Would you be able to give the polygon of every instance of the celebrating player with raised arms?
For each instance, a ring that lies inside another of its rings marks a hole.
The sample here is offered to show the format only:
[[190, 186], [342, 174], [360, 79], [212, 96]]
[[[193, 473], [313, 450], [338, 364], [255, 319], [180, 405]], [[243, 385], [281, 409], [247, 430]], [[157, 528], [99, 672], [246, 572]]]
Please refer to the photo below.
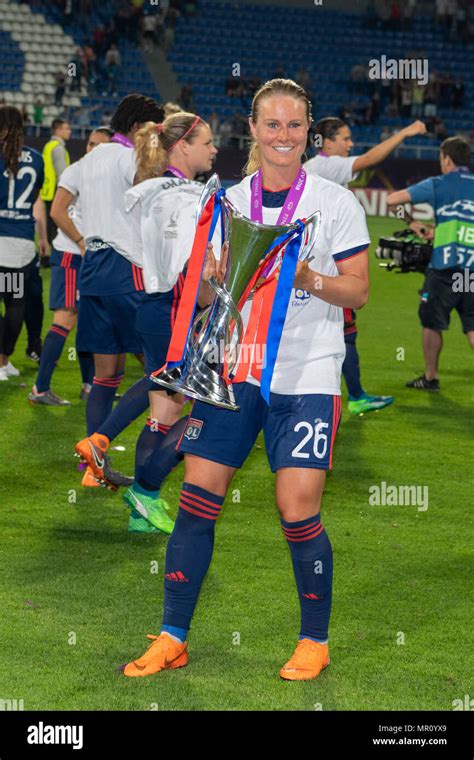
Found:
[[[350, 127], [337, 117], [327, 117], [320, 120], [315, 127], [315, 137], [320, 148], [316, 156], [305, 163], [305, 171], [323, 177], [346, 187], [352, 180], [356, 179], [360, 171], [376, 166], [383, 161], [407, 138], [427, 133], [423, 122], [417, 120], [360, 156], [350, 156], [353, 144]], [[343, 372], [349, 395], [349, 411], [354, 414], [379, 410], [393, 403], [395, 397], [370, 395], [363, 390], [361, 383], [359, 357], [356, 345], [357, 334], [356, 313], [354, 309], [344, 308], [344, 331], [346, 347], [346, 355], [343, 365]]]
[[[58, 397], [50, 388], [52, 376], [70, 331], [75, 327], [77, 320], [77, 277], [82, 261], [81, 245], [83, 241], [81, 219], [80, 198], [73, 196], [61, 183], [77, 183], [80, 162], [75, 162], [64, 170], [61, 176], [51, 209], [52, 218], [58, 212], [68, 216], [73, 222], [71, 231], [72, 239], [59, 228], [53, 244], [51, 263], [50, 309], [54, 311], [53, 322], [44, 342], [36, 381], [28, 397], [30, 403], [57, 406], [69, 405], [70, 402]], [[94, 373], [93, 357], [90, 353], [79, 352], [79, 356], [83, 385], [82, 395], [85, 390], [90, 390]], [[99, 144], [109, 142], [113, 134], [109, 127], [99, 127], [91, 132], [87, 143], [86, 152], [88, 153]]]
[[[192, 247], [196, 224], [196, 207], [204, 186], [193, 180], [197, 173], [209, 171], [217, 153], [210, 128], [198, 115], [183, 112], [172, 114], [160, 125], [150, 123], [141, 128], [135, 138], [138, 184], [127, 192], [127, 208], [139, 226], [145, 291], [138, 308], [136, 327], [144, 352], [147, 375], [162, 368], [165, 361], [184, 280], [184, 271]], [[151, 532], [158, 529], [170, 533], [175, 525], [166, 512], [168, 506], [159, 496], [161, 483], [183, 456], [175, 449], [183, 431], [186, 418], [181, 419], [184, 398], [179, 394], [169, 394], [154, 383], [150, 398], [150, 415], [138, 440], [136, 450], [135, 481], [123, 498], [132, 509], [129, 531]], [[212, 300], [213, 292], [203, 283], [200, 302], [203, 306]]]
[[44, 180], [44, 164], [42, 156], [35, 150], [23, 145], [23, 121], [20, 111], [12, 106], [0, 105], [0, 302], [5, 301], [5, 317], [0, 312], [0, 381], [8, 381], [9, 377], [21, 374], [10, 361], [21, 330], [25, 308], [25, 289], [30, 265], [36, 254], [34, 241], [35, 229], [35, 215], [43, 216], [40, 243], [45, 254], [47, 249], [45, 208], [43, 201], [38, 196]]
[[[146, 676], [164, 669], [183, 667], [188, 661], [186, 639], [202, 583], [212, 560], [215, 524], [235, 472], [244, 464], [262, 428], [270, 467], [276, 474], [276, 502], [292, 558], [301, 612], [300, 638], [294, 654], [279, 674], [287, 680], [315, 679], [328, 664], [328, 631], [332, 594], [332, 547], [319, 515], [326, 472], [332, 465], [333, 446], [340, 419], [340, 375], [344, 356], [343, 307], [361, 308], [368, 298], [368, 234], [364, 212], [351, 192], [329, 181], [307, 175], [301, 164], [311, 120], [311, 106], [304, 90], [291, 80], [277, 79], [265, 83], [254, 96], [250, 120], [252, 143], [245, 179], [226, 193], [238, 211], [257, 222], [274, 225], [307, 218], [319, 210], [320, 221], [310, 260], [298, 263], [271, 380], [268, 404], [262, 396], [262, 365], [244, 362], [249, 353], [244, 351], [232, 384], [240, 411], [230, 411], [196, 401], [179, 449], [185, 453], [185, 481], [182, 487], [178, 517], [167, 546], [163, 624], [161, 632], [143, 656], [123, 667], [125, 676]], [[265, 294], [259, 298], [259, 290], [271, 291], [271, 281], [279, 269], [274, 270], [242, 309], [246, 341], [252, 321], [256, 322], [256, 335], [260, 332], [259, 314], [268, 313]], [[253, 303], [261, 310], [255, 314]]]

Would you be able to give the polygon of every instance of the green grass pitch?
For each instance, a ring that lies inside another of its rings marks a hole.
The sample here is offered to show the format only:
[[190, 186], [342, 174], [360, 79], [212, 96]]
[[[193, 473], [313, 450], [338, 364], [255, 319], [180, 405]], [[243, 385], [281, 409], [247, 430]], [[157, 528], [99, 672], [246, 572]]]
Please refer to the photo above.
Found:
[[[315, 682], [283, 683], [277, 673], [295, 647], [300, 617], [289, 553], [281, 532], [273, 498], [273, 482], [261, 439], [235, 480], [216, 530], [216, 549], [190, 634], [190, 663], [187, 668], [145, 679], [125, 679], [115, 667], [141, 654], [147, 646], [146, 633], [159, 633], [163, 598], [162, 579], [166, 537], [127, 534], [128, 513], [118, 494], [81, 488], [73, 452], [75, 441], [84, 436], [84, 402], [79, 401], [80, 377], [77, 362], [69, 359], [70, 337], [54, 377], [53, 388], [74, 403], [70, 409], [31, 408], [26, 399], [36, 368], [25, 356], [24, 332], [13, 359], [22, 376], [0, 385], [0, 612], [0, 699], [23, 699], [25, 710], [218, 710], [452, 710], [452, 701], [473, 693], [469, 559], [472, 497], [473, 358], [455, 313], [442, 356], [440, 395], [408, 390], [403, 384], [423, 370], [417, 309], [421, 274], [401, 275], [380, 270], [372, 252], [377, 238], [401, 225], [397, 220], [371, 219], [371, 297], [358, 317], [362, 380], [368, 392], [396, 395], [395, 405], [383, 411], [352, 418], [345, 409], [323, 502], [323, 518], [333, 544], [335, 567], [334, 600], [330, 631], [331, 666]], [[416, 506], [370, 506], [369, 488], [384, 481], [389, 485], [428, 486], [429, 509], [420, 512]], [[115, 467], [132, 472], [135, 442], [143, 423], [138, 420], [115, 441], [126, 449], [112, 453]], [[183, 465], [169, 479], [163, 492], [175, 512]], [[141, 376], [139, 364], [130, 356], [125, 386]], [[46, 294], [50, 273], [42, 271]]]

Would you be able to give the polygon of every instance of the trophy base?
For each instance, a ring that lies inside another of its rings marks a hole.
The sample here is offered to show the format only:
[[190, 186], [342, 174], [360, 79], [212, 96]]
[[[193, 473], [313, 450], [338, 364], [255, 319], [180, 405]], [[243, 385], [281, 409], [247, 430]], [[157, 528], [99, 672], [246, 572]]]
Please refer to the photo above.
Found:
[[200, 391], [199, 387], [195, 387], [189, 377], [187, 381], [182, 380], [181, 367], [176, 367], [170, 370], [163, 370], [160, 374], [155, 377], [149, 377], [153, 382], [169, 390], [172, 390], [183, 395], [208, 404], [232, 411], [237, 411], [241, 408], [236, 404], [232, 386], [227, 386], [223, 379], [220, 380], [218, 392], [206, 390], [206, 393]]

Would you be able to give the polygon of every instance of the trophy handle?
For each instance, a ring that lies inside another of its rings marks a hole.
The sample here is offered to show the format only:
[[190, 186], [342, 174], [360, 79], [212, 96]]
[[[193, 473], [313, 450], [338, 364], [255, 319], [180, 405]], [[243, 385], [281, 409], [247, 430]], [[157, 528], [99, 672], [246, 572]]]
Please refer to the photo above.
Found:
[[218, 190], [222, 188], [219, 177], [215, 172], [210, 178], [204, 187], [196, 209], [196, 226], [198, 222], [204, 209], [212, 195], [214, 195]]
[[[218, 297], [220, 307], [226, 307], [231, 318], [228, 323], [226, 331], [226, 346], [224, 346], [224, 352], [226, 347], [230, 347], [232, 337], [229, 330], [229, 326], [232, 320], [237, 330], [237, 347], [241, 344], [243, 336], [243, 324], [241, 315], [227, 288], [219, 284], [216, 278], [212, 277], [207, 281]], [[196, 329], [199, 323], [207, 320], [213, 304], [209, 304], [196, 318], [193, 324], [191, 332], [191, 336], [195, 335]], [[238, 361], [238, 351], [233, 350], [233, 356], [230, 351], [226, 353], [227, 366], [229, 375], [231, 375]], [[191, 337], [193, 348], [198, 348], [205, 332], [201, 331], [196, 340]]]
[[321, 211], [317, 211], [305, 220], [305, 227], [308, 231], [308, 238], [302, 247], [303, 249], [300, 253], [299, 260], [304, 260], [308, 259], [317, 239], [319, 233], [321, 220]]

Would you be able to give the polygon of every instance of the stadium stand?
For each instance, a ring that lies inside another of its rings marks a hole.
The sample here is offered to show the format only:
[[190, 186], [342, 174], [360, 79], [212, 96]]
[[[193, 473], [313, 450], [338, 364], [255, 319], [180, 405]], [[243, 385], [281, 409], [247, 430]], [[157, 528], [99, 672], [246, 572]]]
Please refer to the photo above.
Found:
[[[122, 65], [118, 68], [114, 95], [97, 92], [95, 87], [83, 79], [80, 89], [75, 91], [68, 87], [60, 105], [55, 105], [56, 78], [59, 71], [67, 72], [67, 65], [74, 57], [78, 48], [92, 42], [94, 29], [102, 25], [107, 28], [117, 9], [117, 4], [112, 0], [94, 4], [89, 15], [82, 18], [80, 23], [72, 19], [66, 24], [60, 8], [52, 3], [38, 0], [31, 6], [24, 3], [0, 0], [0, 40], [1, 44], [0, 65], [0, 99], [26, 109], [30, 124], [34, 118], [35, 104], [41, 99], [44, 105], [42, 125], [46, 134], [53, 119], [59, 115], [70, 118], [74, 127], [75, 109], [91, 110], [90, 124], [102, 123], [104, 117], [113, 111], [119, 99], [130, 92], [138, 90], [147, 95], [158, 97], [156, 87], [140, 51], [133, 44], [131, 40], [122, 35], [116, 34]], [[80, 131], [76, 124], [75, 134], [79, 136]]]
[[[60, 67], [65, 67], [75, 47], [73, 39], [63, 31], [60, 25], [48, 23], [42, 15], [33, 13], [27, 5], [6, 2], [3, 0], [0, 7], [1, 50], [0, 87], [1, 97], [4, 101], [21, 107], [25, 105], [30, 118], [33, 118], [34, 105], [40, 95], [44, 100], [45, 106], [44, 111], [45, 123], [49, 123], [59, 112], [60, 108], [54, 105], [53, 100], [55, 89], [55, 75]], [[64, 100], [65, 105], [76, 106], [80, 105], [80, 99], [74, 95], [67, 95]]]
[[[273, 76], [284, 61], [284, 74], [294, 78], [299, 70], [306, 69], [313, 84], [315, 118], [330, 114], [338, 115], [345, 104], [351, 103], [362, 110], [368, 103], [368, 95], [356, 95], [351, 89], [350, 73], [355, 64], [384, 56], [397, 59], [406, 58], [409, 51], [429, 60], [430, 71], [450, 72], [452, 76], [463, 75], [474, 63], [474, 48], [450, 40], [446, 29], [435, 24], [435, 20], [429, 16], [415, 16], [408, 30], [368, 28], [363, 14], [333, 12], [329, 10], [279, 6], [226, 4], [224, 13], [222, 4], [213, 0], [199, 0], [199, 15], [192, 19], [178, 18], [175, 40], [169, 58], [181, 82], [192, 85], [194, 108], [206, 117], [215, 110], [221, 119], [232, 119], [238, 111], [248, 112], [250, 97], [237, 98], [226, 95], [225, 80], [231, 75], [233, 65], [239, 63], [242, 79], [256, 74], [262, 81]], [[474, 111], [474, 80], [465, 83], [466, 109], [438, 108], [437, 115], [446, 122], [451, 132], [472, 130]], [[376, 125], [354, 125], [353, 132], [358, 146], [377, 143], [380, 138], [381, 124], [396, 129], [407, 122], [406, 117], [384, 115]], [[439, 145], [440, 140], [435, 137], [421, 137], [411, 143], [419, 146]], [[437, 157], [435, 148], [422, 153], [424, 158]], [[203, 57], [202, 50], [209, 50], [209, 55]], [[412, 148], [407, 148], [408, 154], [413, 156]]]
[[[182, 0], [171, 0], [173, 39], [171, 46], [157, 38], [182, 86], [180, 102], [184, 107], [214, 118], [221, 145], [242, 146], [246, 135], [245, 119], [253, 92], [260, 82], [278, 74], [300, 79], [302, 70], [309, 81], [315, 119], [328, 114], [340, 115], [350, 123], [358, 149], [368, 147], [407, 123], [407, 119], [419, 117], [429, 122], [430, 135], [415, 138], [396, 155], [436, 160], [438, 146], [445, 133], [460, 133], [472, 140], [474, 117], [474, 80], [465, 73], [474, 69], [474, 47], [453, 27], [439, 22], [435, 14], [417, 13], [404, 28], [371, 20], [362, 13], [344, 13], [321, 9], [199, 0], [191, 15]], [[30, 5], [13, 0], [0, 0], [0, 99], [25, 107], [31, 124], [38, 99], [44, 100], [43, 131], [36, 127], [36, 134], [45, 134], [54, 116], [63, 115], [71, 120], [76, 136], [83, 136], [85, 127], [107, 120], [119, 98], [134, 90], [160, 98], [140, 46], [144, 9], [137, 4], [107, 0], [101, 3], [88, 0], [89, 14], [66, 15], [60, 1], [34, 0]], [[359, 88], [351, 77], [354, 68], [382, 56], [397, 59], [413, 57], [429, 60], [430, 83], [439, 95], [444, 80], [450, 87], [461, 81], [462, 98], [438, 98], [434, 114], [428, 119], [422, 104], [420, 114], [410, 110], [402, 114], [392, 100], [400, 101], [400, 90], [394, 99], [393, 88], [384, 102], [383, 89], [368, 80]], [[111, 38], [117, 42], [121, 59], [112, 93], [105, 83], [84, 78], [78, 90], [67, 87], [61, 104], [54, 103], [58, 68], [65, 70], [78, 48], [91, 43], [97, 28], [112, 29]], [[116, 21], [121, 9], [136, 14], [125, 28]], [[228, 81], [233, 79], [243, 85], [232, 92]], [[374, 92], [382, 93], [381, 101], [371, 105]], [[232, 75], [237, 63], [240, 67], [240, 79]], [[145, 12], [159, 12], [146, 6]]]

